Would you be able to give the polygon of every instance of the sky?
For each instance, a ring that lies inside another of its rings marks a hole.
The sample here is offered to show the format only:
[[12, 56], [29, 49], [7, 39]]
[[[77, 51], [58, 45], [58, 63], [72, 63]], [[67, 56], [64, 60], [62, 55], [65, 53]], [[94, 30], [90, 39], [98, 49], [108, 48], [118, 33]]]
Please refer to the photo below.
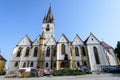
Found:
[[56, 41], [59, 39], [63, 32], [71, 42], [74, 38], [77, 33], [83, 41], [87, 39], [87, 38], [90, 34], [90, 32], [94, 34], [100, 41], [104, 41], [110, 45], [114, 48], [116, 47], [117, 43], [117, 41], [120, 41], [120, 0], [0, 0], [0, 47], [1, 53], [0, 53], [3, 57], [7, 59], [7, 63], [9, 62], [13, 49], [14, 48], [15, 48], [18, 42], [27, 34], [32, 41], [33, 41], [41, 34], [42, 28], [42, 23], [44, 16], [47, 14], [50, 4], [52, 8], [52, 12], [55, 20], [55, 37]]

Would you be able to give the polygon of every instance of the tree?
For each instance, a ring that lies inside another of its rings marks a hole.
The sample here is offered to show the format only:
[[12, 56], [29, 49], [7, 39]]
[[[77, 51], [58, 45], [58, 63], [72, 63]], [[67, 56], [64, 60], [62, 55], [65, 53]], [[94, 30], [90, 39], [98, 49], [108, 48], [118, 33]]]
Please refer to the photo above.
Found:
[[120, 40], [119, 42], [118, 40], [117, 45], [114, 51], [120, 61]]

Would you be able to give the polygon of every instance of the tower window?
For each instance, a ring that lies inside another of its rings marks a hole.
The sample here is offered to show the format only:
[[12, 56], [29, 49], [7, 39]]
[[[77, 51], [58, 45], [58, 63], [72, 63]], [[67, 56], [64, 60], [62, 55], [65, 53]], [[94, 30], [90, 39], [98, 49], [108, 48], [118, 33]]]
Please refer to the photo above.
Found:
[[46, 31], [49, 31], [50, 29], [49, 24], [47, 24]]

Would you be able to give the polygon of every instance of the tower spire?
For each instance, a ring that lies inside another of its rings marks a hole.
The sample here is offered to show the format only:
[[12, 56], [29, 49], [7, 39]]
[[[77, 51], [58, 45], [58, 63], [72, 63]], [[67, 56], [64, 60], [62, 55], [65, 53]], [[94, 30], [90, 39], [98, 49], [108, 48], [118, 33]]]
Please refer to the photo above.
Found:
[[47, 14], [48, 15], [44, 17], [43, 22], [46, 23], [53, 23], [54, 22], [54, 18], [52, 14], [51, 5], [50, 6]]

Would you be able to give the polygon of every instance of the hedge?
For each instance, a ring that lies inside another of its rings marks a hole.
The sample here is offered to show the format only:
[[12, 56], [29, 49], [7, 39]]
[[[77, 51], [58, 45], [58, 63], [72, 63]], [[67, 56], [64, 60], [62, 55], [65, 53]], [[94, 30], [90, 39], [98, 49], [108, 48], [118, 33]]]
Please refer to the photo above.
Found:
[[66, 68], [67, 69], [59, 70], [55, 70], [53, 73], [54, 76], [71, 76], [74, 75], [72, 76], [77, 75], [85, 75], [85, 72], [83, 72], [79, 70], [70, 69]]

